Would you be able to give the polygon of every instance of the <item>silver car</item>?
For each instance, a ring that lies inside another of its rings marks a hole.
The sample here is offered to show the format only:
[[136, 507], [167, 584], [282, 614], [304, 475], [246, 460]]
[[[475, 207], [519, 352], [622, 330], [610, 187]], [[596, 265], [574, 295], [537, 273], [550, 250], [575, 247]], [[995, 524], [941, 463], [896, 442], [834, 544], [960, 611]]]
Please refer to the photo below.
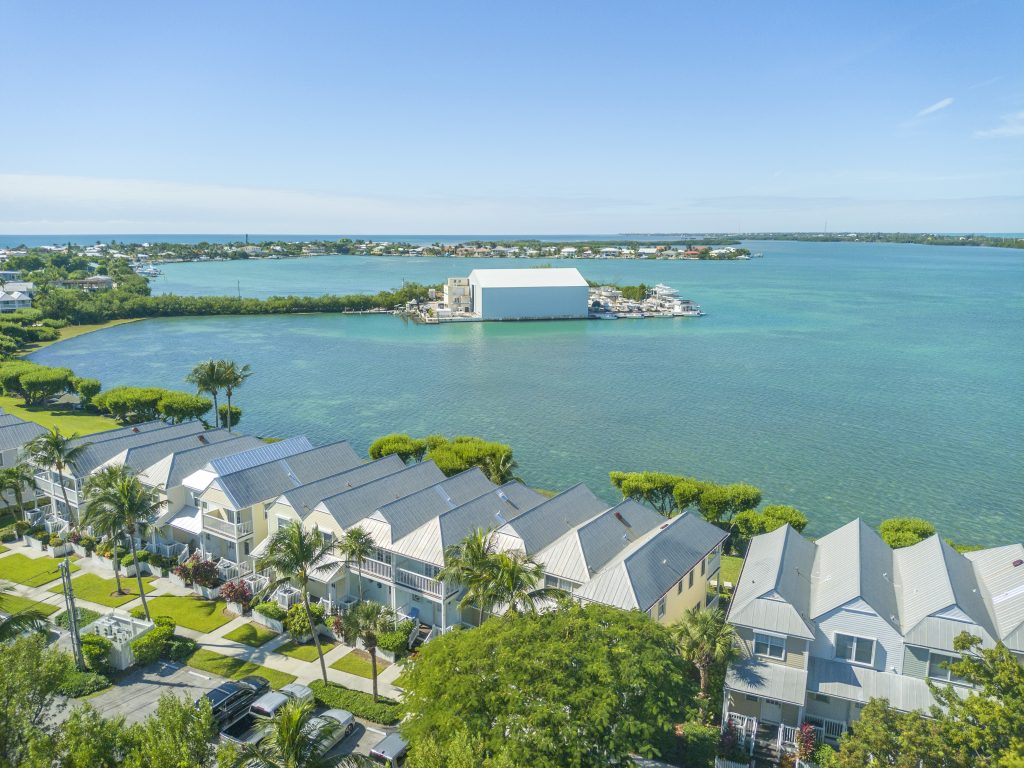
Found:
[[329, 709], [319, 714], [310, 720], [310, 727], [314, 732], [321, 729], [325, 730], [321, 743], [321, 754], [326, 754], [351, 733], [355, 726], [354, 716], [348, 711], [341, 709]]

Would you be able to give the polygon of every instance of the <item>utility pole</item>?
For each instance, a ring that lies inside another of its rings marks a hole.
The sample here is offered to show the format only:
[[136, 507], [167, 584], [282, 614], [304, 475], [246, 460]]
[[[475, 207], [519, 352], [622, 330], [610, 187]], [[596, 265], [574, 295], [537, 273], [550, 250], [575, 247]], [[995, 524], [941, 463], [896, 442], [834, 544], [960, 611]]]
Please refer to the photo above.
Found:
[[76, 666], [81, 671], [85, 671], [84, 659], [82, 653], [81, 642], [72, 584], [69, 558], [66, 554], [64, 559], [59, 566], [66, 605], [74, 657]]

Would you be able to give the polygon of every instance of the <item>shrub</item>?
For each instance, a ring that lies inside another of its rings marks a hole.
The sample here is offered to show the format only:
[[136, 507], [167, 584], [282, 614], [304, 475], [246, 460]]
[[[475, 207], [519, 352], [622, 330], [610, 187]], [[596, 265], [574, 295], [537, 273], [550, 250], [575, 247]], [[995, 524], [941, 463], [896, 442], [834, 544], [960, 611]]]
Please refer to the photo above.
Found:
[[[304, 605], [300, 602], [294, 605], [288, 610], [285, 622], [285, 628], [293, 638], [300, 638], [313, 634], [307, 617]], [[311, 605], [310, 609], [315, 625], [323, 624], [325, 620], [325, 609], [319, 605]]]
[[158, 627], [167, 627], [176, 628], [176, 622], [172, 617], [164, 615], [152, 617], [153, 623]]
[[371, 459], [378, 459], [388, 455], [394, 454], [407, 463], [411, 460], [421, 460], [427, 449], [427, 444], [425, 440], [413, 438], [409, 435], [396, 433], [383, 436], [374, 441], [369, 447], [368, 454]]
[[135, 562], [146, 563], [150, 562], [150, 553], [146, 550], [142, 549], [137, 551], [134, 557], [130, 552], [119, 561], [121, 565], [127, 567], [134, 564]]
[[104, 674], [109, 671], [109, 655], [112, 645], [110, 640], [94, 634], [86, 634], [81, 637], [81, 646], [85, 664], [90, 671]]
[[839, 765], [836, 751], [832, 747], [824, 743], [820, 743], [815, 749], [811, 761], [821, 768], [838, 768]]
[[213, 561], [201, 559], [200, 553], [195, 553], [184, 563], [173, 567], [172, 572], [184, 580], [186, 584], [194, 584], [204, 587], [211, 588], [216, 587], [220, 580], [216, 565]]
[[[231, 405], [231, 426], [233, 427], [238, 424], [242, 416], [242, 410], [239, 406]], [[228, 415], [227, 404], [219, 406], [218, 411], [219, 425], [223, 427], [227, 427], [227, 413]]]
[[39, 369], [23, 373], [19, 379], [21, 391], [27, 405], [38, 405], [48, 398], [71, 389], [72, 372], [65, 368], [52, 368], [40, 367]]
[[[101, 614], [90, 609], [76, 606], [76, 614], [78, 618], [79, 629], [83, 628], [90, 625], [99, 618]], [[70, 630], [69, 613], [64, 611], [55, 618], [55, 624], [65, 630]]]
[[31, 524], [24, 520], [17, 520], [14, 525], [17, 535], [22, 536], [32, 528]]
[[893, 549], [911, 546], [935, 534], [935, 527], [929, 522], [919, 518], [903, 517], [884, 520], [879, 527], [879, 532], [884, 541]]
[[287, 614], [277, 603], [268, 601], [256, 605], [252, 610], [268, 618], [279, 621], [285, 621]]
[[238, 580], [225, 583], [221, 588], [219, 596], [227, 602], [238, 603], [242, 605], [243, 610], [248, 610], [250, 604], [252, 599], [252, 592], [250, 588], [244, 581]]
[[75, 378], [72, 382], [76, 392], [79, 394], [83, 405], [90, 405], [92, 400], [101, 390], [102, 385], [99, 380], [91, 378]]
[[71, 670], [60, 684], [58, 691], [61, 695], [73, 698], [82, 697], [109, 687], [111, 683], [107, 677], [97, 672], [84, 672], [76, 670]]
[[154, 628], [144, 635], [131, 642], [131, 648], [135, 658], [135, 663], [141, 666], [147, 666], [157, 661], [164, 655], [165, 647], [173, 635], [174, 631], [173, 627], [159, 626]]
[[411, 620], [403, 620], [395, 630], [383, 633], [378, 636], [378, 647], [386, 651], [399, 655], [404, 655], [408, 650], [408, 638], [414, 627], [415, 623]]
[[339, 708], [347, 710], [356, 716], [383, 725], [394, 725], [400, 720], [400, 704], [383, 698], [374, 703], [372, 695], [359, 691], [352, 690], [336, 684], [315, 680], [309, 684], [318, 703], [328, 708]]
[[64, 540], [59, 534], [55, 533], [51, 533], [48, 539], [48, 543], [50, 546], [55, 548], [64, 545]]
[[7, 543], [15, 541], [17, 539], [17, 535], [14, 528], [10, 526], [3, 529], [0, 533], [0, 542]]
[[332, 620], [332, 628], [336, 636], [341, 638], [344, 645], [354, 646], [356, 642], [358, 634], [358, 622], [354, 613], [350, 611], [342, 616], [334, 616]]
[[179, 662], [184, 662], [193, 655], [197, 647], [197, 642], [193, 639], [177, 635], [172, 635], [165, 646], [164, 655], [168, 660]]
[[212, 401], [203, 397], [184, 392], [174, 391], [167, 391], [157, 403], [156, 407], [161, 416], [175, 423], [180, 423], [188, 420], [201, 418], [204, 414], [212, 408]]

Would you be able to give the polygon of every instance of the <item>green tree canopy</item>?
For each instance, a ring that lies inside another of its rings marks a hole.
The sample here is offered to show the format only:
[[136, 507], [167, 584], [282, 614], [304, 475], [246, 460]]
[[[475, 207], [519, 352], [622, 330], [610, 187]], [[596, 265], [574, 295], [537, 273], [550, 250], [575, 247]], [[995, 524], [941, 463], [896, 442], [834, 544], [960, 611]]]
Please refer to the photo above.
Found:
[[212, 408], [212, 401], [201, 396], [179, 391], [167, 391], [157, 403], [157, 411], [164, 418], [175, 423], [180, 423], [188, 420], [199, 419]]
[[648, 471], [631, 472], [611, 471], [609, 475], [612, 485], [622, 492], [623, 497], [647, 504], [664, 516], [671, 517], [678, 511], [674, 493], [677, 486], [688, 478], [660, 472]]
[[892, 548], [900, 548], [914, 545], [935, 534], [935, 527], [929, 522], [920, 518], [906, 517], [886, 519], [879, 525], [879, 532], [884, 541]]
[[432, 738], [446, 754], [449, 742], [459, 739], [461, 753], [469, 746], [477, 763], [553, 768], [603, 766], [626, 759], [633, 753], [656, 757], [666, 740], [690, 692], [685, 666], [669, 631], [641, 612], [627, 612], [597, 604], [583, 606], [572, 604], [553, 611], [488, 621], [475, 630], [450, 632], [423, 646], [402, 677], [408, 716], [401, 729], [414, 745]]
[[370, 458], [376, 460], [388, 455], [398, 455], [405, 463], [422, 460], [427, 448], [426, 440], [414, 438], [404, 433], [393, 433], [381, 437], [371, 443], [368, 453]]

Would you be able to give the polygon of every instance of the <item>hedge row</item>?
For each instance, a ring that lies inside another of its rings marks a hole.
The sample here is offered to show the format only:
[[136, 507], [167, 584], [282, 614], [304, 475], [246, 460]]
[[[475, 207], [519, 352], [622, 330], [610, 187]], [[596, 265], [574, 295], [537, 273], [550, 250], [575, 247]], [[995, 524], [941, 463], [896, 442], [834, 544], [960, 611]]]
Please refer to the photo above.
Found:
[[372, 695], [359, 691], [352, 690], [333, 683], [325, 683], [319, 680], [309, 683], [318, 703], [326, 707], [344, 709], [356, 716], [383, 725], [393, 725], [398, 723], [401, 715], [400, 705], [396, 702], [382, 698], [374, 703]]

